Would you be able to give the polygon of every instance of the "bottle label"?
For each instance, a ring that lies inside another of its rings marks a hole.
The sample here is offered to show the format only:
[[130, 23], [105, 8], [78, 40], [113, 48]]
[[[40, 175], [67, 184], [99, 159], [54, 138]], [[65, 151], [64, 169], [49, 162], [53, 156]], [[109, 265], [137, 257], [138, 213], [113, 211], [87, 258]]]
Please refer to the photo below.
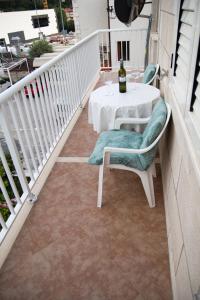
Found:
[[126, 77], [119, 77], [119, 82], [124, 83], [122, 82], [126, 82]]

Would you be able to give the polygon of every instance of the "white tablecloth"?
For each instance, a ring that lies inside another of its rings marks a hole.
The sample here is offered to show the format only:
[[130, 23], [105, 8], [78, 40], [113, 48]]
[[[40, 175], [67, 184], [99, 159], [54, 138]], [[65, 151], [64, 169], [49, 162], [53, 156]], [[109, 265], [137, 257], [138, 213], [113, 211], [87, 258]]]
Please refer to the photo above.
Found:
[[127, 93], [119, 93], [119, 87], [118, 83], [110, 86], [103, 86], [93, 91], [90, 96], [89, 103], [89, 110], [88, 117], [89, 123], [93, 125], [94, 130], [98, 132], [114, 128], [114, 122], [116, 117], [147, 117], [151, 115], [153, 102], [157, 100], [160, 96], [160, 91], [156, 88], [152, 86], [141, 83], [127, 83]]

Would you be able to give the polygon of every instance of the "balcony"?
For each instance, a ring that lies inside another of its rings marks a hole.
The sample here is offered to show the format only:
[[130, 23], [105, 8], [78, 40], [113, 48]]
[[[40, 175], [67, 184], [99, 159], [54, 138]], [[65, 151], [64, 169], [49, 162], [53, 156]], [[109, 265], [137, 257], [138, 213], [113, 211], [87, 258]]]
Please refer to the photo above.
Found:
[[[109, 36], [108, 31], [101, 31], [93, 34], [25, 78], [0, 96], [0, 106], [1, 128], [15, 168], [14, 177], [7, 162], [3, 147], [0, 148], [0, 156], [13, 192], [14, 201], [7, 192], [6, 186], [1, 180], [1, 190], [9, 211], [7, 220], [0, 214], [1, 230], [1, 242], [0, 253], [1, 263], [6, 257], [9, 249], [13, 246], [0, 272], [0, 299], [123, 299], [172, 299], [171, 293], [167, 241], [160, 169], [157, 164], [157, 177], [154, 182], [157, 206], [153, 209], [149, 209], [139, 177], [124, 171], [114, 170], [106, 177], [104, 193], [105, 206], [101, 209], [96, 208], [98, 177], [98, 167], [87, 165], [87, 159], [94, 146], [97, 136], [87, 121], [87, 101], [90, 91], [96, 86], [102, 85], [107, 77], [113, 76], [114, 72], [98, 74], [101, 68], [114, 71], [114, 51], [110, 51], [108, 43]], [[16, 176], [20, 184], [20, 193], [16, 186]], [[134, 69], [143, 69], [143, 65], [139, 63]], [[144, 61], [144, 54], [138, 61]], [[114, 32], [110, 32], [112, 40]], [[132, 32], [133, 36], [139, 32]]]

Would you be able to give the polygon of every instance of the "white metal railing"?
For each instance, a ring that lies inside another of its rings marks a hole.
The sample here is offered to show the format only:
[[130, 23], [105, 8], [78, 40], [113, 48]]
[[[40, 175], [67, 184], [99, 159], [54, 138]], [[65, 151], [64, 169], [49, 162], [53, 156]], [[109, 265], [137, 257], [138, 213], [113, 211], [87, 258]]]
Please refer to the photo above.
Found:
[[[101, 68], [109, 69], [113, 68], [116, 63], [118, 64], [117, 49], [113, 46], [118, 36], [116, 36], [117, 30], [101, 30], [92, 34], [30, 74], [5, 91], [0, 96], [0, 138], [5, 140], [4, 148], [0, 142], [0, 157], [1, 161], [0, 174], [0, 196], [4, 203], [0, 202], [0, 207], [4, 209], [6, 216], [0, 213], [0, 243], [1, 243], [9, 229], [25, 200], [34, 200], [34, 196], [31, 192], [33, 185], [37, 179], [76, 111], [81, 105], [86, 92]], [[131, 32], [135, 44], [137, 35], [141, 48], [145, 48], [144, 30], [123, 30], [123, 32]], [[129, 57], [133, 54], [137, 63], [137, 69], [143, 65], [139, 63], [138, 57], [141, 53], [137, 57], [135, 52], [129, 49]], [[141, 60], [144, 67], [144, 57], [145, 49]], [[122, 39], [122, 31], [120, 31], [120, 36]], [[111, 36], [109, 44], [109, 33]]]

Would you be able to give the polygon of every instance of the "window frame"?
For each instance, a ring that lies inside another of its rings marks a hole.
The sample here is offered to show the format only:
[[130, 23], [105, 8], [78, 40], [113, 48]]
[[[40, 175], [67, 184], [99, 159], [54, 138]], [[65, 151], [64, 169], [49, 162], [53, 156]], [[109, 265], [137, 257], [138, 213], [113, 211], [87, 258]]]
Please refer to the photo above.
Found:
[[[49, 20], [49, 16], [48, 14], [44, 14], [42, 15], [32, 15], [31, 17], [33, 29], [44, 28], [44, 27], [48, 27], [50, 22]], [[47, 25], [43, 26], [40, 24], [40, 19], [44, 19], [45, 17], [47, 20]], [[35, 27], [34, 25], [36, 22], [37, 26]]]
[[197, 85], [198, 87], [197, 78], [200, 72], [200, 36], [199, 38], [199, 43], [197, 52], [196, 65], [194, 75], [194, 79], [193, 83], [191, 99], [190, 106], [190, 112], [193, 112], [194, 111], [194, 107], [193, 107], [195, 103], [196, 99], [195, 93], [196, 91]]
[[173, 57], [172, 72], [172, 73], [175, 78], [175, 73], [177, 65], [176, 63], [178, 58], [178, 42], [180, 35], [181, 20], [182, 12], [181, 14], [182, 7], [184, 0], [179, 0], [179, 2], [177, 8], [177, 23], [175, 27], [176, 29], [175, 46], [174, 53], [172, 53]]
[[194, 19], [194, 30], [192, 38], [192, 50], [189, 63], [190, 67], [189, 70], [189, 74], [187, 84], [187, 88], [186, 92], [184, 96], [184, 101], [181, 102], [182, 99], [180, 100], [178, 95], [177, 94], [175, 86], [176, 77], [175, 73], [177, 64], [176, 65], [178, 54], [177, 56], [178, 48], [178, 42], [180, 35], [179, 33], [181, 25], [182, 7], [184, 0], [179, 0], [177, 7], [176, 16], [177, 22], [175, 27], [175, 31], [174, 50], [172, 53], [173, 61], [171, 67], [171, 73], [172, 75], [171, 80], [173, 88], [174, 94], [176, 98], [179, 105], [180, 107], [182, 104], [181, 110], [183, 114], [184, 115], [185, 115], [190, 112], [191, 103], [192, 99], [192, 94], [194, 82], [196, 66], [198, 47], [200, 28], [200, 21], [198, 25], [198, 21], [200, 17], [200, 2], [196, 0], [196, 6], [194, 12], [195, 12]]
[[[117, 41], [117, 45], [116, 50], [117, 48], [117, 61], [119, 62], [121, 58], [122, 58], [124, 62], [130, 62], [130, 49], [131, 41], [129, 40], [119, 40], [121, 41]], [[123, 46], [125, 45], [125, 54], [124, 51]], [[120, 52], [119, 50], [120, 48]], [[125, 56], [125, 60], [124, 58]]]

